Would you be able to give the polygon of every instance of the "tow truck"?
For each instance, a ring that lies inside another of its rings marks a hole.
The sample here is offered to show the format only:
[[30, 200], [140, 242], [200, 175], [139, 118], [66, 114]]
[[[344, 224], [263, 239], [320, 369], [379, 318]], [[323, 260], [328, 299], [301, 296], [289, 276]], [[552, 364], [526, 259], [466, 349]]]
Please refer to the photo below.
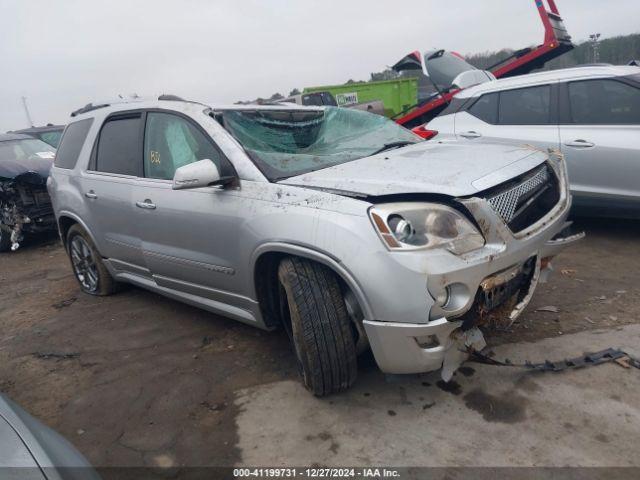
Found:
[[397, 114], [393, 119], [399, 124], [411, 129], [424, 138], [428, 138], [430, 131], [419, 128], [440, 114], [449, 104], [454, 96], [463, 89], [486, 81], [529, 73], [534, 70], [542, 67], [551, 60], [573, 49], [573, 44], [558, 10], [555, 0], [533, 0], [537, 9], [544, 27], [544, 42], [536, 47], [523, 48], [485, 70], [480, 70], [467, 63], [461, 55], [443, 50], [425, 52], [415, 51], [407, 55], [390, 68], [405, 76], [417, 76], [420, 84], [418, 98], [418, 103]]

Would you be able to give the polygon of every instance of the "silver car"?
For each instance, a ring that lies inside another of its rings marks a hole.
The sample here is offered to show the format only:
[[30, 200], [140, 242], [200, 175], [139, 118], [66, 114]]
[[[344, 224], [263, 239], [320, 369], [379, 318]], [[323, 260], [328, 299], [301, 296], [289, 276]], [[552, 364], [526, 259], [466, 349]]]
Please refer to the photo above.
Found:
[[464, 90], [455, 96], [449, 107], [424, 128], [438, 132], [435, 141], [450, 138], [473, 144], [485, 141], [494, 142], [528, 143], [537, 147], [558, 149], [565, 155], [575, 207], [592, 215], [628, 216], [640, 218], [640, 185], [637, 180], [640, 176], [640, 68], [633, 66], [586, 66], [539, 73], [492, 81]]
[[428, 143], [386, 118], [360, 111], [333, 107], [265, 106], [210, 107], [168, 96], [155, 100], [88, 106], [75, 113], [65, 131], [48, 184], [62, 239], [83, 292], [95, 295], [111, 295], [120, 282], [133, 284], [266, 330], [284, 327], [292, 340], [304, 383], [317, 396], [349, 388], [357, 376], [357, 354], [370, 347], [382, 371], [393, 373], [414, 373], [442, 369], [447, 379], [463, 359], [466, 347], [483, 348], [479, 325], [493, 321], [512, 322], [529, 301], [537, 283], [549, 271], [550, 259], [579, 236], [564, 236], [565, 220], [571, 203], [563, 160], [530, 147]]
[[12, 480], [100, 480], [100, 477], [87, 461], [70, 443], [57, 433], [37, 420], [5, 396], [0, 393], [0, 478]]

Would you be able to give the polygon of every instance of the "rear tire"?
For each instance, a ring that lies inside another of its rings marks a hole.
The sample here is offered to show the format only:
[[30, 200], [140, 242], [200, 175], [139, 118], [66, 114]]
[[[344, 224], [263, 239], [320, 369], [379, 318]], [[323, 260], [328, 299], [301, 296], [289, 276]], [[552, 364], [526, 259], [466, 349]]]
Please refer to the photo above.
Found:
[[0, 224], [0, 253], [10, 251], [12, 243], [10, 238], [12, 231], [6, 225]]
[[117, 284], [106, 268], [99, 253], [89, 236], [83, 228], [76, 224], [69, 228], [66, 242], [67, 248], [67, 252], [69, 256], [74, 274], [83, 292], [91, 295], [100, 296], [105, 296], [113, 294], [117, 291]]
[[350, 321], [336, 275], [327, 267], [302, 258], [290, 257], [281, 261], [278, 273], [279, 281], [285, 292], [288, 308], [283, 308], [290, 318], [284, 318], [285, 328], [289, 327], [286, 323], [290, 320], [290, 331], [305, 387], [318, 397], [346, 390], [355, 382], [357, 375], [356, 350]]

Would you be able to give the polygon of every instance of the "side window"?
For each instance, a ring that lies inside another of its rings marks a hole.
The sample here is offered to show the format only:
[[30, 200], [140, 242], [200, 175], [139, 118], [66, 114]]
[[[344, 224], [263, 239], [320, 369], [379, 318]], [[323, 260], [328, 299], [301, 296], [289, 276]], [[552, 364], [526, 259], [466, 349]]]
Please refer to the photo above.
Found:
[[320, 95], [322, 95], [324, 105], [333, 106], [337, 106], [337, 103], [335, 99], [331, 93], [327, 92], [324, 92]]
[[[44, 132], [40, 134], [40, 138], [46, 143], [56, 148], [58, 147], [61, 139], [62, 131], [52, 131], [50, 132]], [[85, 120], [90, 120], [89, 118]]]
[[499, 112], [499, 123], [506, 125], [541, 125], [550, 123], [550, 107], [551, 87], [548, 85], [543, 86], [503, 91], [500, 93]]
[[97, 148], [96, 170], [101, 172], [137, 176], [142, 176], [142, 163], [140, 157], [140, 132], [141, 118], [139, 114], [135, 116], [119, 117], [106, 120], [101, 130]]
[[144, 145], [144, 167], [145, 177], [150, 178], [170, 180], [174, 177], [175, 170], [180, 167], [204, 159], [209, 159], [214, 162], [223, 176], [229, 173], [228, 165], [221, 154], [204, 134], [188, 121], [176, 115], [165, 113], [149, 112], [147, 116]]
[[613, 80], [590, 80], [569, 83], [570, 116], [572, 123], [581, 124], [640, 124], [640, 90], [628, 84]]
[[69, 124], [66, 128], [60, 144], [55, 156], [54, 165], [60, 168], [71, 169], [75, 168], [80, 151], [86, 139], [89, 130], [93, 122], [92, 117]]
[[496, 125], [498, 116], [498, 93], [489, 93], [481, 96], [468, 110], [470, 114], [485, 122]]
[[312, 94], [303, 95], [302, 105], [313, 106], [322, 106], [323, 104], [322, 94], [318, 93], [310, 93]]

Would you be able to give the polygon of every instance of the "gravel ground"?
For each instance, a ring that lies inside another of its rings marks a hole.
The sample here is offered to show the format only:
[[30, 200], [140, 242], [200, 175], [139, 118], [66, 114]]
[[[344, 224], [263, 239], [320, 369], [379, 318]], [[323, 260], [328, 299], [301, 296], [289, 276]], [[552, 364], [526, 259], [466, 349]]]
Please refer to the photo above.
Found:
[[[27, 244], [15, 253], [1, 255], [0, 280], [0, 390], [24, 408], [71, 440], [94, 466], [122, 466], [233, 465], [242, 460], [236, 419], [243, 408], [235, 401], [239, 393], [264, 385], [297, 380], [297, 374], [287, 337], [281, 332], [267, 333], [133, 287], [111, 297], [95, 298], [80, 293], [66, 256], [56, 237]], [[640, 223], [603, 220], [580, 220], [577, 225], [587, 231], [587, 238], [554, 261], [555, 272], [549, 283], [540, 285], [530, 307], [510, 331], [492, 332], [486, 337], [492, 346], [534, 341], [591, 330], [616, 330], [625, 325], [638, 323], [640, 308]], [[362, 377], [382, 389], [390, 387], [369, 356], [364, 358], [360, 367]]]

